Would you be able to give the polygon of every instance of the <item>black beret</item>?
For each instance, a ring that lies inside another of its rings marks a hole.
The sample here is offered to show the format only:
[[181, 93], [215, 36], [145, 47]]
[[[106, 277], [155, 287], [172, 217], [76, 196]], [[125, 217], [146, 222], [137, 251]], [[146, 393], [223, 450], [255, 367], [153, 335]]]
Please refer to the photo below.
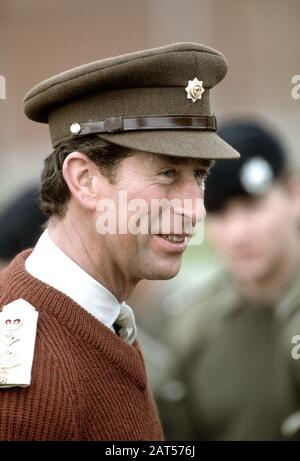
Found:
[[38, 187], [33, 186], [23, 192], [19, 195], [4, 209], [0, 215], [0, 258], [7, 260], [9, 260], [22, 250], [33, 247], [38, 239], [42, 232], [42, 226], [46, 221], [46, 217], [39, 208], [39, 197]]
[[241, 155], [240, 159], [231, 162], [217, 161], [206, 181], [205, 201], [205, 205], [208, 212], [213, 212], [220, 211], [227, 203], [232, 198], [239, 196], [258, 196], [264, 193], [276, 178], [280, 177], [285, 172], [287, 160], [283, 147], [276, 135], [255, 122], [236, 122], [224, 126], [219, 129], [218, 133], [221, 138], [237, 150]]

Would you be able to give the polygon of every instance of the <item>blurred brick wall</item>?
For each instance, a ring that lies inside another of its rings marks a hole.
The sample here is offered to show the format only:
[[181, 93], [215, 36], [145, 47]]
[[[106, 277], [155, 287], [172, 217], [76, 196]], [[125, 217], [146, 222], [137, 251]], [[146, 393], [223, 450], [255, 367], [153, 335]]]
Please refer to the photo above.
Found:
[[0, 205], [25, 184], [37, 179], [42, 167], [42, 159], [51, 151], [47, 127], [27, 120], [23, 114], [21, 105], [22, 99], [27, 90], [44, 78], [80, 64], [106, 57], [149, 47], [153, 47], [176, 41], [197, 41], [216, 48], [225, 54], [229, 62], [228, 76], [212, 95], [212, 106], [221, 121], [233, 117], [254, 116], [269, 122], [282, 133], [295, 159], [298, 153], [300, 100], [296, 101], [291, 98], [291, 77], [300, 73], [300, 49], [298, 44], [300, 35], [300, 0], [294, 0], [88, 0], [84, 2], [77, 0], [0, 0], [0, 74], [6, 77], [6, 100], [0, 100]]

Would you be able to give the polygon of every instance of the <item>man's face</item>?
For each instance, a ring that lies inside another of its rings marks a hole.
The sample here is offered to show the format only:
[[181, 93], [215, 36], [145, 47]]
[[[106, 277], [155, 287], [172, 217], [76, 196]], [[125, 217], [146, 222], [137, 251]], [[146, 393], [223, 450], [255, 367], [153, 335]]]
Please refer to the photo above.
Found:
[[[115, 264], [116, 268], [132, 279], [167, 279], [175, 276], [179, 271], [183, 252], [186, 248], [190, 236], [197, 221], [203, 220], [205, 216], [203, 201], [204, 187], [204, 179], [212, 162], [206, 160], [184, 159], [146, 153], [135, 153], [122, 161], [118, 168], [114, 183], [106, 182], [99, 176], [98, 198], [101, 203], [107, 199], [114, 202], [116, 209], [116, 221], [117, 227], [121, 223], [122, 233], [109, 233], [101, 236], [101, 241], [105, 246], [110, 259]], [[99, 220], [104, 207], [97, 207], [96, 225], [99, 231]], [[157, 207], [158, 202], [163, 200], [171, 205], [164, 208]], [[184, 200], [189, 199], [188, 205], [184, 204]]]
[[281, 185], [273, 185], [269, 191], [261, 198], [235, 198], [229, 201], [222, 211], [210, 214], [208, 222], [208, 233], [213, 243], [236, 279], [241, 280], [257, 280], [267, 278], [290, 256], [290, 252], [298, 248], [299, 233], [298, 229], [299, 217], [299, 200], [295, 193]]

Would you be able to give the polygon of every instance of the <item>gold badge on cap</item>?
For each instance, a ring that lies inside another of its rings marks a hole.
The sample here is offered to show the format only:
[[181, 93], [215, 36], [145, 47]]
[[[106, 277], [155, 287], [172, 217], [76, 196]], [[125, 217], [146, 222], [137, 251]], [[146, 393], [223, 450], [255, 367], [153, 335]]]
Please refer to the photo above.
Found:
[[194, 104], [196, 101], [201, 99], [204, 92], [205, 91], [203, 87], [203, 81], [199, 81], [196, 77], [192, 80], [188, 80], [188, 86], [184, 89], [187, 93], [187, 99], [191, 99]]

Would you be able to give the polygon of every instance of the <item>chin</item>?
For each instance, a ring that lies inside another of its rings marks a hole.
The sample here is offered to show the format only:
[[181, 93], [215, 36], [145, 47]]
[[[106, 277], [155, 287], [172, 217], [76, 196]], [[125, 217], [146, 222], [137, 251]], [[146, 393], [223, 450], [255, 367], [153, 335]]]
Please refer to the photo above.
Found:
[[152, 280], [168, 280], [174, 278], [179, 272], [181, 267], [181, 263], [177, 264], [170, 265], [170, 264], [158, 267], [149, 267], [147, 272], [145, 273], [143, 278], [145, 279]]
[[259, 279], [264, 278], [266, 274], [268, 271], [265, 264], [258, 260], [256, 264], [253, 260], [252, 264], [246, 261], [245, 263], [241, 264], [236, 264], [234, 268], [233, 267], [233, 272], [239, 280], [240, 279], [255, 280]]

